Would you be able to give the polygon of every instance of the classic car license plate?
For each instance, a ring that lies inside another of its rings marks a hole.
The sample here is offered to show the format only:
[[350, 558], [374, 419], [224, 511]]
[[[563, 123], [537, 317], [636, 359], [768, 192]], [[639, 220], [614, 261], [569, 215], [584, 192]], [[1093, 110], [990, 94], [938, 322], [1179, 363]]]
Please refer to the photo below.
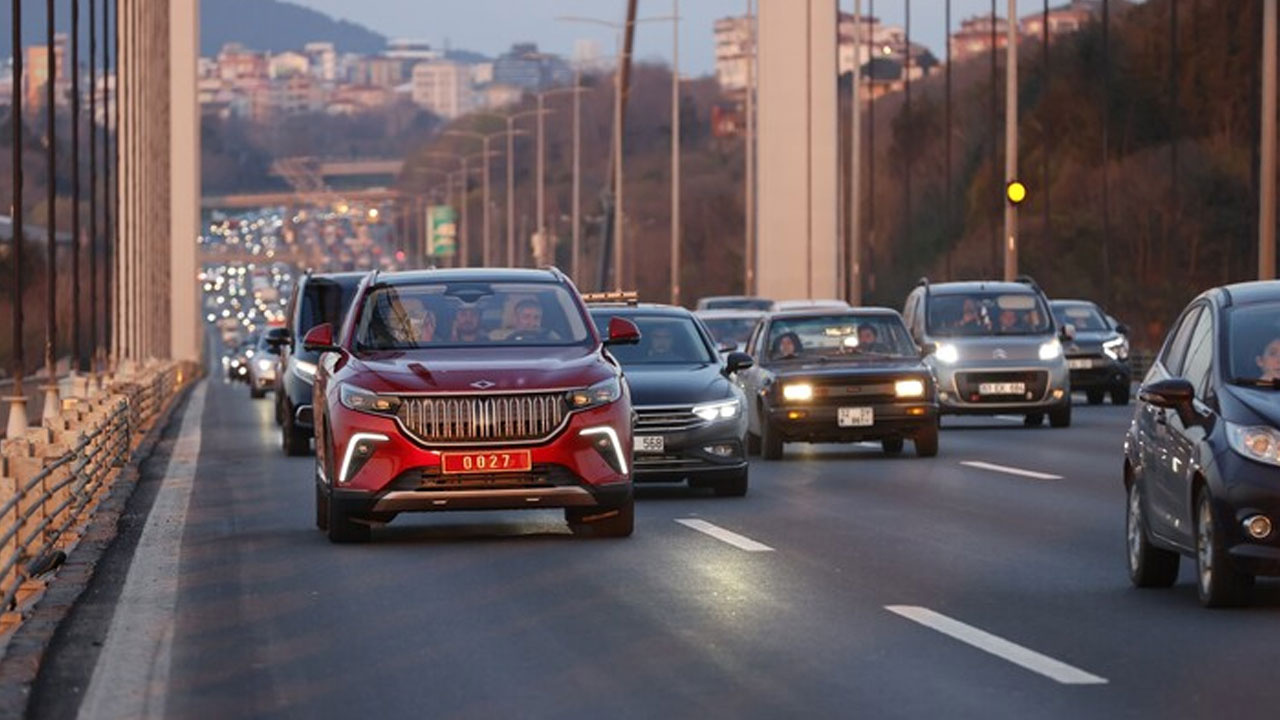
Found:
[[842, 407], [838, 409], [838, 425], [841, 427], [866, 427], [874, 424], [874, 410], [870, 407]]
[[1068, 369], [1088, 369], [1093, 367], [1094, 361], [1089, 358], [1084, 358], [1080, 359], [1068, 359]]
[[1026, 393], [1025, 383], [1015, 383], [981, 383], [979, 386], [979, 395], [1021, 395]]
[[635, 436], [635, 451], [641, 453], [663, 453], [665, 450], [665, 442], [663, 436]]
[[442, 453], [442, 471], [446, 474], [471, 474], [517, 472], [527, 472], [532, 469], [531, 452], [527, 450], [511, 451]]

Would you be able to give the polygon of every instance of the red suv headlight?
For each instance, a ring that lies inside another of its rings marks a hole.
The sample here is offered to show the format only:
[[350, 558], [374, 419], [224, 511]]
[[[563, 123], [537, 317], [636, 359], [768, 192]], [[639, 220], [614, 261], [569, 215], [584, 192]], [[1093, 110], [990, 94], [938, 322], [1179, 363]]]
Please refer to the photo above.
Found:
[[572, 391], [567, 395], [568, 406], [573, 410], [582, 410], [609, 404], [621, 398], [621, 385], [617, 377], [612, 377], [584, 389]]
[[400, 399], [393, 396], [381, 395], [350, 385], [345, 384], [340, 387], [340, 400], [343, 406], [355, 411], [373, 414], [394, 416], [400, 405]]

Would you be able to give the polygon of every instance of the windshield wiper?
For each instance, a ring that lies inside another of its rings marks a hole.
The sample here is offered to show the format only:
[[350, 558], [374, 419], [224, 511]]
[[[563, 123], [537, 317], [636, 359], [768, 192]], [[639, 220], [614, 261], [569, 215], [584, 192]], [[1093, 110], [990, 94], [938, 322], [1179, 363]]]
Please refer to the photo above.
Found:
[[1252, 387], [1280, 390], [1280, 379], [1248, 378], [1232, 378], [1229, 382], [1234, 385]]

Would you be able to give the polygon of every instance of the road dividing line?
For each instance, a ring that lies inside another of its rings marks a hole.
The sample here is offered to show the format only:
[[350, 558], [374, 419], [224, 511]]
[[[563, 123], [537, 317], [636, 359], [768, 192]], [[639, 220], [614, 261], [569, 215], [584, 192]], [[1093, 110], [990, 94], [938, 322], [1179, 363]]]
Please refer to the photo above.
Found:
[[86, 693], [77, 717], [86, 720], [101, 718], [164, 718], [169, 678], [178, 584], [180, 549], [193, 482], [199, 457], [207, 381], [201, 381], [193, 390], [166, 471], [141, 534]]
[[775, 549], [768, 546], [700, 519], [676, 519], [676, 522], [694, 530], [701, 532], [714, 538], [748, 552], [771, 552]]
[[1021, 423], [1026, 419], [1022, 416], [1003, 415], [996, 415], [992, 418], [1003, 421], [1017, 423]]
[[1000, 465], [979, 461], [961, 461], [961, 465], [979, 469], [1035, 479], [1044, 480], [1062, 480], [1062, 476]]
[[1107, 684], [1107, 680], [994, 635], [923, 607], [894, 605], [884, 606], [886, 610], [1012, 663], [1062, 684], [1075, 685]]

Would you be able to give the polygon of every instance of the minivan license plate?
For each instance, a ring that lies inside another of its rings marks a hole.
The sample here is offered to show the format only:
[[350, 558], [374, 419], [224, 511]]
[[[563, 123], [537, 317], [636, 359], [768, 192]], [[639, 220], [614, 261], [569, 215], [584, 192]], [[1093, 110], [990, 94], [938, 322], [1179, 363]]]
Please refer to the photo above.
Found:
[[1020, 395], [1025, 394], [1025, 383], [983, 383], [979, 385], [979, 395]]
[[838, 425], [841, 427], [867, 427], [874, 424], [874, 410], [870, 407], [843, 407], [838, 409]]

